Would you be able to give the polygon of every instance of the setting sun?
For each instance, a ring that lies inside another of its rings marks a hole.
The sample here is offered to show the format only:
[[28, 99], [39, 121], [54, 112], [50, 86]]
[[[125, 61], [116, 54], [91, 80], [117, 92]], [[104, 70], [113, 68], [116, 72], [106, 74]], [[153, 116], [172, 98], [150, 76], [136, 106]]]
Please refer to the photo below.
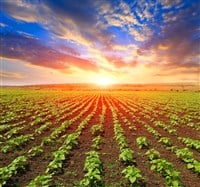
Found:
[[95, 81], [97, 85], [104, 86], [105, 86], [113, 84], [113, 82], [110, 78], [106, 77], [100, 77]]
[[0, 114], [0, 186], [112, 186], [183, 186], [200, 187], [200, 123], [199, 113], [200, 93], [199, 53], [200, 26], [199, 22], [200, 0], [73, 0], [0, 0]]

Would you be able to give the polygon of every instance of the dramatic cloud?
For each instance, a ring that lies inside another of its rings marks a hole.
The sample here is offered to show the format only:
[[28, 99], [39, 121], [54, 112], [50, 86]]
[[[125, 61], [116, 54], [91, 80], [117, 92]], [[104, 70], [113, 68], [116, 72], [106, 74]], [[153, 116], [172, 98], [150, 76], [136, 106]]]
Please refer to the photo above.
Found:
[[[87, 60], [76, 57], [69, 54], [65, 54], [60, 52], [56, 50], [41, 44], [39, 41], [33, 38], [28, 37], [21, 35], [16, 35], [9, 33], [6, 34], [1, 36], [1, 38], [2, 48], [0, 52], [3, 57], [22, 60], [26, 62], [29, 62], [34, 65], [42, 66], [55, 69], [61, 70], [65, 70], [69, 68], [71, 67], [69, 66], [74, 66], [78, 67], [82, 69], [96, 71], [98, 70], [96, 65], [93, 63]], [[74, 54], [74, 53], [73, 49], [67, 48], [67, 52]]]
[[162, 27], [161, 36], [152, 37], [148, 44], [146, 51], [148, 51], [155, 54], [154, 62], [150, 65], [158, 65], [166, 67], [164, 68], [176, 69], [184, 67], [190, 68], [198, 68], [199, 64], [199, 52], [200, 52], [199, 48], [200, 36], [198, 31], [199, 29], [199, 20], [196, 16], [198, 13], [198, 8], [197, 4], [193, 4], [190, 8], [184, 10], [178, 14], [174, 18], [172, 13], [163, 14], [164, 20], [171, 19], [170, 23], [168, 23]]
[[109, 33], [102, 29], [100, 24], [98, 24], [98, 13], [95, 6], [94, 1], [90, 0], [83, 1], [79, 0], [75, 1], [71, 0], [67, 1], [63, 0], [56, 1], [52, 0], [42, 1], [40, 3], [36, 1], [32, 3], [18, 0], [16, 3], [10, 1], [2, 3], [3, 9], [14, 17], [14, 18], [28, 22], [38, 22], [44, 25], [44, 27], [48, 29], [58, 37], [76, 42], [80, 44], [88, 46], [92, 46], [96, 43], [100, 43], [105, 45], [109, 45], [109, 41], [110, 41], [112, 37], [111, 33]]
[[124, 79], [127, 78], [127, 82], [131, 82], [133, 74], [138, 76], [141, 81], [145, 82], [144, 78], [155, 82], [154, 78], [159, 76], [167, 78], [171, 76], [171, 81], [176, 73], [179, 75], [178, 80], [194, 80], [194, 77], [198, 77], [199, 63], [200, 24], [199, 9], [200, 3], [196, 0], [187, 1], [181, 0], [158, 0], [154, 1], [138, 0], [134, 1], [124, 0], [108, 1], [78, 0], [41, 0], [31, 1], [18, 0], [14, 1], [1, 1], [1, 21], [0, 25], [1, 29], [1, 48], [0, 52], [1, 56], [9, 59], [18, 60], [37, 66], [50, 68], [67, 74], [76, 75], [78, 71], [84, 79], [84, 73], [91, 72], [95, 74], [103, 72], [112, 76], [119, 75]]

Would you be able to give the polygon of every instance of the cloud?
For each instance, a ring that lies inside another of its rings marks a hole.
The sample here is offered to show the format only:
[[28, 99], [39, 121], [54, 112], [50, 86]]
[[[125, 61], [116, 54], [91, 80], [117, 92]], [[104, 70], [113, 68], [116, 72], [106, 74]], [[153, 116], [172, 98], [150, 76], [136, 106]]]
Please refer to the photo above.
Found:
[[5, 27], [9, 26], [4, 23], [0, 23], [0, 27], [3, 27], [1, 28]]
[[21, 74], [14, 72], [12, 72], [0, 71], [0, 75], [1, 79], [23, 79], [25, 76]]
[[174, 1], [170, 0], [162, 0], [160, 1], [164, 9], [169, 9], [173, 7], [179, 8], [183, 6], [183, 4], [182, 0], [172, 0]]
[[193, 66], [193, 67], [189, 64], [188, 64], [184, 66], [177, 66], [172, 68], [160, 67], [160, 69], [155, 71], [154, 72], [153, 76], [157, 79], [161, 80], [163, 79], [167, 82], [171, 81], [174, 82], [197, 82], [199, 84], [198, 82], [200, 81], [200, 76], [199, 71], [200, 73], [200, 67]]
[[[69, 1], [62, 0], [58, 1], [50, 0], [44, 0], [45, 5], [49, 7], [52, 10], [54, 10], [54, 13], [59, 17], [66, 17], [72, 20], [78, 25], [84, 27], [88, 26], [87, 27], [96, 22], [96, 19], [94, 5], [94, 1], [92, 0], [84, 0], [86, 1], [79, 0], [73, 1], [75, 0], [67, 0]], [[86, 4], [87, 6], [87, 7], [85, 6]], [[90, 11], [87, 10], [89, 9]]]
[[[28, 22], [36, 22], [38, 17], [37, 13], [36, 15], [36, 9], [37, 11], [42, 10], [40, 7], [37, 7], [37, 3], [33, 4], [31, 4], [21, 0], [16, 0], [13, 4], [13, 1], [1, 1], [1, 9], [5, 11], [12, 16], [17, 19], [22, 20]], [[39, 8], [39, 10], [37, 9]]]
[[59, 46], [55, 46], [60, 50], [58, 51], [62, 51], [63, 53], [67, 53], [72, 55], [75, 56], [80, 56], [81, 54], [79, 52], [72, 48], [64, 45], [57, 45]]
[[[15, 33], [9, 33], [3, 34], [1, 38], [2, 48], [1, 55], [7, 58], [18, 59], [34, 65], [55, 69], [64, 72], [71, 73], [79, 68], [79, 70], [96, 72], [98, 71], [105, 71], [113, 73], [128, 72], [131, 77], [134, 72], [145, 69], [145, 73], [167, 76], [177, 73], [186, 75], [198, 73], [194, 70], [199, 67], [199, 43], [200, 38], [199, 31], [198, 2], [176, 0], [172, 1], [168, 0], [147, 1], [143, 0], [139, 1], [117, 0], [115, 1], [109, 0], [105, 1], [81, 0], [62, 0], [56, 1], [52, 0], [34, 1], [15, 0], [15, 4], [13, 1], [3, 1], [1, 4], [2, 10], [19, 21], [23, 21], [27, 23], [36, 23], [50, 32], [53, 41], [49, 41], [45, 44], [41, 42], [41, 38], [30, 34], [23, 31], [15, 31]], [[5, 26], [2, 22], [0, 26]], [[157, 74], [157, 70], [162, 72]]]
[[138, 63], [135, 59], [131, 59], [127, 62], [128, 61], [125, 61], [123, 57], [115, 56], [106, 56], [107, 61], [108, 61], [116, 68], [127, 68], [127, 67], [131, 68], [132, 67], [136, 67]]
[[46, 1], [46, 0], [38, 2], [17, 0], [14, 4], [12, 1], [3, 1], [1, 5], [3, 10], [15, 18], [23, 21], [30, 22], [37, 22], [43, 25], [47, 29], [51, 31], [57, 37], [71, 41], [88, 47], [95, 46], [97, 42], [104, 46], [109, 45], [112, 39], [112, 34], [107, 31], [103, 29], [103, 25], [99, 20], [98, 14], [95, 2], [91, 0], [82, 1], [80, 0], [75, 1], [71, 0], [66, 1], [64, 0], [55, 1], [51, 0]]
[[[199, 20], [197, 16], [193, 16], [198, 12], [198, 8], [197, 4], [193, 4], [188, 8], [181, 11], [180, 13], [176, 14], [176, 21], [170, 21], [170, 23], [163, 24], [161, 28], [161, 35], [153, 35], [151, 38], [138, 52], [139, 55], [147, 55], [152, 54], [153, 58], [153, 62], [147, 66], [158, 66], [162, 67], [166, 69], [179, 69], [187, 67], [188, 68], [197, 68], [199, 65], [199, 57], [198, 59], [199, 51], [199, 45], [200, 39], [198, 34], [199, 24]], [[166, 23], [166, 19], [172, 19], [173, 14], [163, 13], [164, 18]], [[190, 71], [185, 71], [186, 73]]]
[[3, 34], [1, 37], [2, 49], [0, 53], [1, 56], [6, 58], [22, 60], [23, 61], [28, 62], [34, 65], [45, 67], [56, 69], [61, 71], [69, 69], [74, 66], [75, 67], [79, 67], [77, 68], [93, 71], [97, 71], [97, 66], [92, 62], [88, 60], [84, 59], [71, 55], [70, 54], [71, 53], [73, 53], [73, 49], [67, 48], [69, 53], [69, 54], [59, 52], [59, 51], [47, 46], [43, 45], [37, 40], [33, 38], [28, 37], [25, 35], [18, 35], [11, 33], [6, 33], [8, 34]]

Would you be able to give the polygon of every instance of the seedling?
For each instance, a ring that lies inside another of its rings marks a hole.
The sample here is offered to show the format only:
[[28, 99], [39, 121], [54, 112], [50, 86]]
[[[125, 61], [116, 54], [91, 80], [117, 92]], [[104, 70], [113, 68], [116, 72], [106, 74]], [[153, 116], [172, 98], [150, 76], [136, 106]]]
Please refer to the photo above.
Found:
[[102, 125], [98, 124], [97, 124], [93, 126], [92, 125], [91, 132], [93, 135], [98, 135], [102, 133], [103, 132], [103, 128]]
[[140, 138], [139, 136], [136, 140], [136, 142], [138, 146], [140, 149], [146, 147], [148, 147], [149, 144], [146, 137], [142, 136]]
[[149, 160], [154, 160], [160, 158], [160, 154], [157, 150], [153, 149], [149, 149], [145, 154], [149, 157]]
[[85, 173], [84, 179], [81, 180], [79, 184], [81, 186], [86, 186], [97, 187], [102, 186], [103, 183], [101, 175], [102, 173], [102, 164], [100, 160], [99, 155], [96, 151], [91, 151], [87, 153], [88, 157], [87, 155], [84, 166], [84, 170], [86, 171], [86, 175]]
[[125, 176], [125, 178], [127, 178], [131, 184], [135, 186], [139, 186], [138, 183], [141, 178], [142, 178], [141, 171], [137, 168], [133, 166], [127, 166], [122, 172]]
[[32, 158], [33, 157], [34, 157], [42, 155], [43, 151], [41, 144], [40, 146], [36, 146], [31, 148], [28, 152]]
[[27, 158], [24, 156], [20, 156], [18, 157], [12, 161], [9, 165], [2, 168], [0, 168], [0, 186], [2, 186], [6, 184], [9, 178], [13, 177], [12, 176], [17, 174], [19, 170], [26, 170], [27, 163], [28, 165]]
[[172, 145], [170, 138], [166, 137], [161, 137], [163, 138], [159, 138], [161, 139], [157, 142], [160, 142], [169, 147], [170, 146]]
[[27, 187], [35, 187], [39, 186], [44, 187], [49, 187], [50, 185], [51, 179], [52, 181], [52, 176], [50, 175], [40, 175], [42, 176], [38, 176], [34, 179], [30, 181], [32, 182], [29, 183]]
[[119, 159], [123, 162], [128, 163], [126, 164], [131, 163], [133, 162], [133, 151], [129, 148], [126, 148], [122, 149], [119, 155]]
[[99, 135], [93, 139], [92, 142], [93, 142], [92, 147], [96, 148], [97, 149], [101, 148], [99, 147], [101, 140], [101, 136]]

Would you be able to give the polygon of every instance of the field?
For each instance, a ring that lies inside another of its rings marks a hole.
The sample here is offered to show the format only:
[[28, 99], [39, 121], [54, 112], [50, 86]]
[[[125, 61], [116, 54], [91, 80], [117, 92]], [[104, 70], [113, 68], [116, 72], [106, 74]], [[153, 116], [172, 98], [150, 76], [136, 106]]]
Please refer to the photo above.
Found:
[[2, 88], [0, 94], [0, 186], [26, 186], [30, 187], [39, 186], [64, 186], [68, 187], [75, 186], [91, 186], [120, 187], [139, 186], [156, 187], [173, 186], [198, 187], [200, 182], [200, 92], [190, 91], [131, 91], [99, 89], [91, 90], [70, 90], [60, 89], [15, 87], [17, 88]]

